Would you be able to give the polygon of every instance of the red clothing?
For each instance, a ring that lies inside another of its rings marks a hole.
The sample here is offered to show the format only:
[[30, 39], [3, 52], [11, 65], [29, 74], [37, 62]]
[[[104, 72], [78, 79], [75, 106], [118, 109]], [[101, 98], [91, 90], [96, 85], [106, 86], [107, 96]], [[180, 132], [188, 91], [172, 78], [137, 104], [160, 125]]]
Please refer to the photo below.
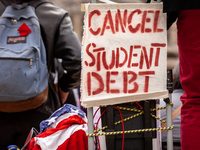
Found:
[[177, 23], [178, 35], [179, 56], [180, 62], [180, 78], [182, 86], [185, 92], [181, 97], [181, 100], [183, 104], [181, 112], [181, 150], [194, 150], [200, 148], [200, 141], [199, 143], [200, 135], [200, 79], [200, 27], [199, 29], [200, 21], [200, 9], [195, 9], [191, 10], [180, 11], [179, 14]]

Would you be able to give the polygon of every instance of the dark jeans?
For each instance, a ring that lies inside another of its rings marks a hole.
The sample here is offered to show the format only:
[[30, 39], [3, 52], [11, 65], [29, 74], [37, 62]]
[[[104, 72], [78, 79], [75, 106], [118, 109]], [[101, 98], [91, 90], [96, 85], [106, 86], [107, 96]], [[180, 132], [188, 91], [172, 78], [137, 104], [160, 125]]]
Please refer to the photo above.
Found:
[[6, 113], [0, 112], [0, 120], [1, 118], [0, 125], [0, 150], [7, 150], [7, 146], [12, 145], [16, 145], [20, 148], [22, 148], [29, 133], [33, 126], [38, 132], [40, 130], [39, 126], [40, 122], [49, 118], [52, 113], [60, 107], [59, 100], [55, 89], [53, 77], [52, 77], [50, 73], [49, 86], [48, 99], [39, 107], [35, 109], [22, 112], [14, 113]]
[[32, 127], [36, 127], [34, 128], [39, 131], [40, 130], [39, 126], [40, 122], [46, 119], [50, 116], [50, 114], [46, 114], [41, 112], [40, 109], [44, 106], [40, 106], [39, 108], [22, 112], [16, 113], [6, 113], [0, 112], [0, 116], [1, 120], [0, 123], [0, 149], [3, 150], [7, 150], [7, 146], [12, 145], [16, 145], [20, 148], [22, 148], [29, 133]]

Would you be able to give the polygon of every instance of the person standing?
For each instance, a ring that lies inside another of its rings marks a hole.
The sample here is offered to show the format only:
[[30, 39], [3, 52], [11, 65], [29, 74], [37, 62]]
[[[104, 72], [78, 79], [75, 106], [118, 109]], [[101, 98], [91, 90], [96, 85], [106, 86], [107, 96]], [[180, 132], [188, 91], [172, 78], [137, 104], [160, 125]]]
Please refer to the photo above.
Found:
[[181, 150], [192, 150], [200, 148], [199, 136], [200, 138], [200, 128], [199, 130], [200, 122], [200, 81], [199, 77], [200, 77], [200, 47], [200, 30], [199, 26], [200, 22], [200, 0], [163, 0], [163, 12], [167, 12], [168, 18], [167, 16], [168, 28], [169, 28], [171, 24], [177, 20], [177, 38], [178, 36], [177, 42], [179, 51], [179, 55], [180, 67], [179, 66], [180, 74], [180, 79], [182, 87], [183, 87], [184, 93], [180, 98], [182, 102], [181, 115]]
[[45, 0], [0, 0], [0, 14], [2, 14], [5, 9], [7, 4], [15, 3], [19, 4], [26, 3], [33, 4], [37, 3], [38, 4], [35, 10], [37, 16], [39, 20], [43, 42], [46, 49], [47, 65], [49, 76], [48, 87], [46, 90], [47, 95], [42, 95], [42, 100], [37, 99], [37, 98], [19, 101], [20, 102], [10, 102], [0, 101], [0, 114], [1, 118], [0, 129], [0, 149], [7, 149], [7, 146], [12, 145], [16, 145], [22, 147], [32, 127], [36, 128], [39, 132], [39, 126], [40, 122], [48, 118], [54, 111], [60, 107], [60, 104], [54, 83], [54, 58], [62, 59], [62, 66], [64, 71], [62, 75], [58, 80], [58, 89], [63, 104], [67, 98], [69, 90], [78, 87], [80, 84], [81, 60], [81, 44], [76, 33], [74, 32], [72, 23], [67, 11], [60, 8]]

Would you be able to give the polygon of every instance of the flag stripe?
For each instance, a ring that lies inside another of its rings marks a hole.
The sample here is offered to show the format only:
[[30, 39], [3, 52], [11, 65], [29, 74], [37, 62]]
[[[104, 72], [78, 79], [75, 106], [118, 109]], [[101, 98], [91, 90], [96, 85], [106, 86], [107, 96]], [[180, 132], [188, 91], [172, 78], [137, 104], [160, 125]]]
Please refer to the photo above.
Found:
[[[75, 132], [79, 130], [81, 130], [85, 131], [85, 133], [86, 133], [87, 128], [87, 125], [85, 124], [83, 125], [73, 125], [66, 129], [60, 130], [56, 132], [55, 133], [48, 136], [42, 137], [36, 137], [35, 139], [35, 143], [39, 145], [42, 149], [43, 150], [56, 150], [58, 146], [65, 142], [66, 139], [71, 138], [71, 135]], [[50, 141], [57, 141], [55, 142], [48, 142]], [[85, 136], [87, 135], [85, 134]]]
[[36, 137], [32, 138], [26, 150], [64, 150], [62, 149], [69, 150], [88, 150], [88, 138], [86, 135], [88, 129], [87, 122], [87, 118], [84, 112], [73, 106], [69, 105], [64, 105], [64, 106], [51, 115], [51, 117], [46, 120], [42, 121], [40, 125], [40, 133]]

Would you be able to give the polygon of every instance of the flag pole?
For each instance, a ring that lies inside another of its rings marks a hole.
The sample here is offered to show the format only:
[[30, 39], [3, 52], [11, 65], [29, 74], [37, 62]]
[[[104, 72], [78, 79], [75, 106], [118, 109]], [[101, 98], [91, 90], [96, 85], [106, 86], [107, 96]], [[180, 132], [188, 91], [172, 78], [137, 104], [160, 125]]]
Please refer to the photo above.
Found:
[[[87, 111], [88, 123], [88, 134], [93, 134], [94, 133], [93, 122], [93, 107], [89, 107], [88, 109], [87, 107]], [[94, 138], [91, 136], [90, 138], [88, 135], [88, 150], [94, 150]]]
[[[93, 107], [88, 107], [90, 108], [87, 108], [88, 124], [88, 133], [91, 134], [92, 133], [93, 134], [94, 133], [93, 122]], [[91, 136], [90, 138], [88, 135], [88, 150], [94, 150], [94, 137]], [[91, 0], [91, 3], [97, 3], [96, 0]]]
[[[173, 88], [172, 86], [173, 82], [172, 71], [173, 70], [169, 69], [167, 71], [167, 88], [169, 92], [169, 98], [167, 103], [166, 101], [166, 117], [167, 127], [171, 127], [172, 125], [172, 106], [169, 104], [172, 103], [172, 96]], [[167, 150], [173, 150], [173, 131], [171, 130], [167, 130]]]

